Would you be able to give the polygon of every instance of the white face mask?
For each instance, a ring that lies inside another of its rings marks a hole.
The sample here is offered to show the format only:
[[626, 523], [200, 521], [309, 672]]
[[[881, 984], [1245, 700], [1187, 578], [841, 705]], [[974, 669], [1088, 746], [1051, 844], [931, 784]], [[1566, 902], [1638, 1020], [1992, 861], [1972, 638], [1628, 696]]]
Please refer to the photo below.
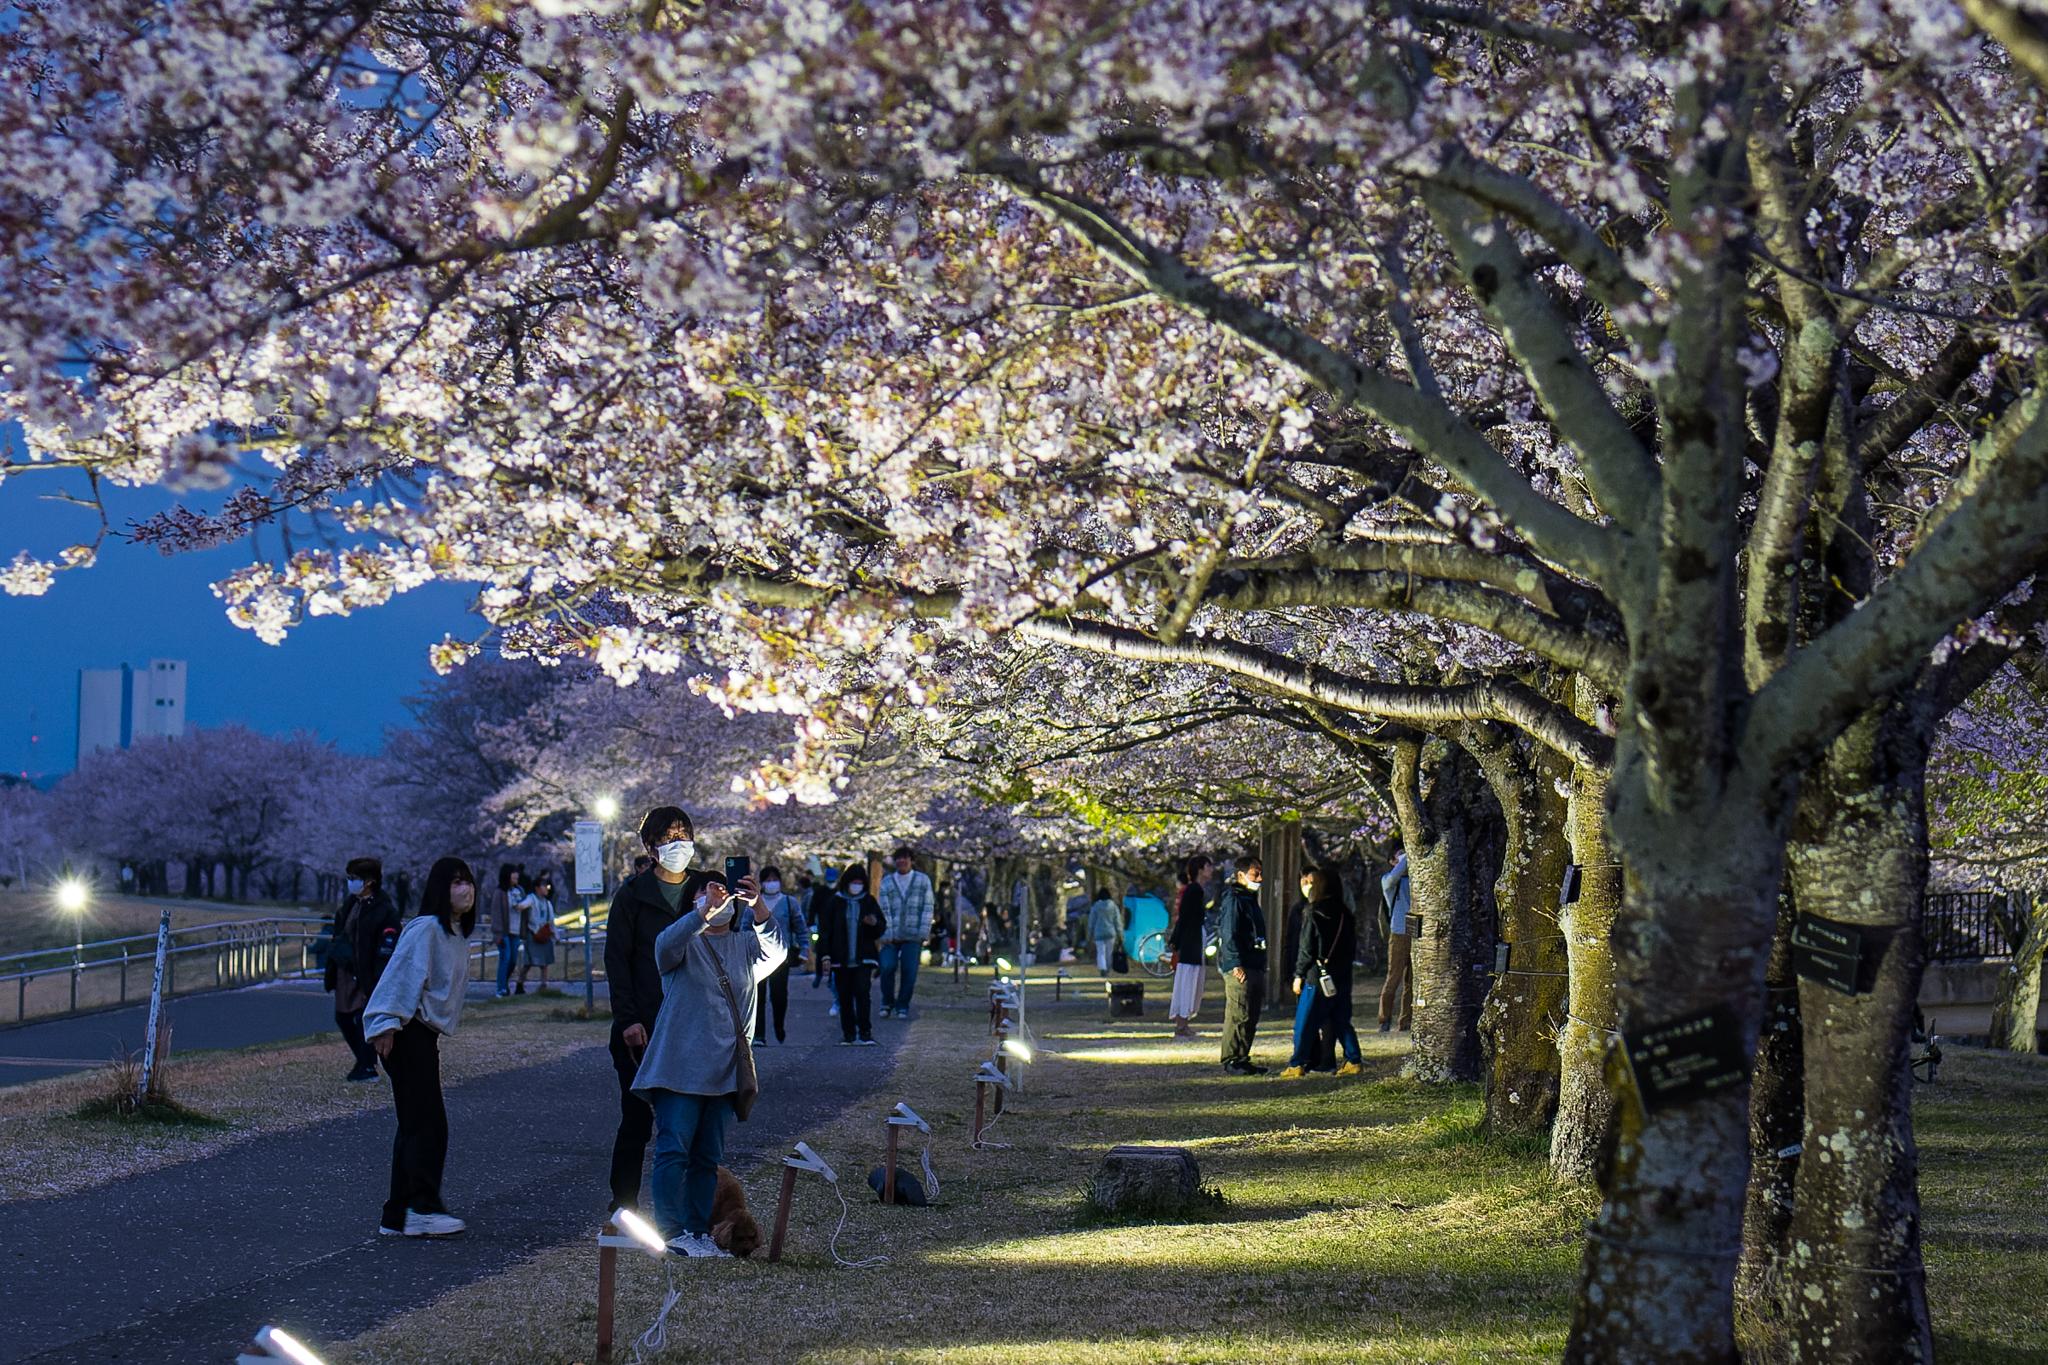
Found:
[[365, 883], [361, 878], [350, 878], [345, 882], [348, 895], [358, 895], [363, 891]]
[[761, 889], [764, 894], [771, 895], [780, 894], [783, 884], [778, 880], [770, 880], [762, 884]]
[[475, 904], [475, 887], [471, 884], [459, 883], [451, 885], [449, 894], [451, 908], [458, 914], [467, 913]]
[[673, 874], [687, 869], [694, 855], [695, 847], [694, 842], [689, 840], [679, 840], [659, 845], [655, 852], [657, 860], [663, 869]]
[[858, 882], [848, 883], [843, 894], [851, 898], [858, 898], [864, 893], [864, 883]]

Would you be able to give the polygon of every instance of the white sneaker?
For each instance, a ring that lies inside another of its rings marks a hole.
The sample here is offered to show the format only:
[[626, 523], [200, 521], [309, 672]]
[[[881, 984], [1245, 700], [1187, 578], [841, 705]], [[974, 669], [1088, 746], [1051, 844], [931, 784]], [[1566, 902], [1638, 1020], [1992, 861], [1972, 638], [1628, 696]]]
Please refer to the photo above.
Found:
[[731, 1255], [717, 1246], [708, 1234], [684, 1232], [669, 1240], [667, 1246], [671, 1252], [691, 1258], [709, 1258]]
[[834, 1002], [829, 1008], [828, 1012], [829, 1016], [836, 1017], [839, 1013], [839, 1006]]
[[441, 1238], [457, 1236], [466, 1231], [466, 1224], [461, 1220], [447, 1213], [422, 1213], [408, 1210], [403, 1233], [406, 1237]]

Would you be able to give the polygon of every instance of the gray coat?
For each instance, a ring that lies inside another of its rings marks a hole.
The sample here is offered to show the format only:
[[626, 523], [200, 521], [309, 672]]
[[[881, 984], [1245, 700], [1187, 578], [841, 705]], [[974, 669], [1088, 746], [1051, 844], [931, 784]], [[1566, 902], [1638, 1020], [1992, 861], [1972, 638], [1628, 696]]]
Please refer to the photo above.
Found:
[[[648, 1099], [655, 1089], [694, 1095], [728, 1095], [738, 1090], [737, 1048], [739, 1038], [753, 1035], [757, 985], [775, 972], [787, 954], [786, 935], [774, 919], [754, 926], [754, 932], [708, 933], [705, 913], [692, 908], [659, 933], [654, 946], [656, 964], [662, 974], [664, 997], [633, 1085], [634, 1093]], [[716, 954], [730, 981], [740, 1013], [741, 1034], [735, 1035], [732, 1011], [707, 954]], [[751, 914], [744, 906], [735, 906], [735, 916]]]

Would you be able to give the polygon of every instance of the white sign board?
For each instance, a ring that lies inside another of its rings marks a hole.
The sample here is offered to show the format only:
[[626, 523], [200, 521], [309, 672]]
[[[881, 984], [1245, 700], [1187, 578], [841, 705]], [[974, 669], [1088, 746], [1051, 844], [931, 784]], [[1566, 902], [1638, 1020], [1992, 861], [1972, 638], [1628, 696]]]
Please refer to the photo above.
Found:
[[604, 830], [601, 822], [584, 820], [574, 823], [574, 844], [575, 888], [576, 894], [602, 894], [604, 890]]

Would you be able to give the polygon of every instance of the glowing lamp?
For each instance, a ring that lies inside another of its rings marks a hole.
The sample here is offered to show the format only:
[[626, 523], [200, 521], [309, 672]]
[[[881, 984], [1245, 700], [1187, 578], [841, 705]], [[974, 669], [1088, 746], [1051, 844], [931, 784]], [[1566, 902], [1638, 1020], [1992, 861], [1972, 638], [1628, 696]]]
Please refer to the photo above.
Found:
[[86, 887], [83, 882], [76, 879], [67, 879], [59, 883], [56, 889], [56, 902], [60, 909], [73, 914], [81, 913], [86, 907], [88, 896]]

